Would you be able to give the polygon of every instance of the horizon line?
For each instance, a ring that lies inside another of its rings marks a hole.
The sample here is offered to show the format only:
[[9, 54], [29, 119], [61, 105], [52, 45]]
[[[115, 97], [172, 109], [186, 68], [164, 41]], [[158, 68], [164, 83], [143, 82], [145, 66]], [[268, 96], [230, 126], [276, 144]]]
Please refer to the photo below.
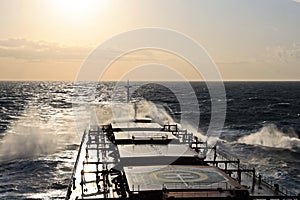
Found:
[[[234, 79], [231, 80], [229, 79], [225, 80], [188, 80], [184, 81], [180, 80], [128, 80], [131, 82], [300, 82], [300, 79], [251, 79], [253, 80], [247, 79], [242, 79], [238, 80]], [[90, 80], [85, 80], [81, 81], [77, 80], [51, 80], [43, 79], [45, 80], [31, 79], [0, 79], [0, 82], [120, 82], [119, 80], [100, 80], [96, 81]], [[127, 80], [122, 80], [121, 82], [127, 82]]]

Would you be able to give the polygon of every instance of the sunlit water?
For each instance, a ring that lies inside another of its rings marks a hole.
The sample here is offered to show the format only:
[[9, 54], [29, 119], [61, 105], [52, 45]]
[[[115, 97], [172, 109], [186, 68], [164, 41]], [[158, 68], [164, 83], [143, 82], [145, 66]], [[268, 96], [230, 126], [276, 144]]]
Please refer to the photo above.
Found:
[[[111, 106], [116, 110], [118, 102], [126, 102], [126, 90], [122, 87], [115, 88], [115, 83], [79, 83], [55, 82], [0, 82], [0, 198], [15, 199], [64, 199], [83, 131], [91, 125], [106, 123], [117, 114], [111, 111]], [[223, 130], [214, 130], [222, 133], [219, 139], [219, 146], [225, 151], [240, 158], [247, 165], [256, 167], [258, 171], [271, 180], [288, 187], [296, 193], [300, 193], [300, 142], [299, 138], [300, 128], [300, 83], [296, 82], [250, 83], [242, 82], [225, 83], [227, 96], [227, 110], [225, 124]], [[132, 83], [131, 99], [138, 100], [145, 99], [139, 106], [139, 116], [149, 116], [160, 122], [170, 123], [180, 121], [182, 112], [188, 113], [183, 120], [190, 123], [188, 128], [201, 134], [205, 135], [209, 125], [211, 114], [211, 102], [208, 90], [205, 83], [191, 83], [198, 98], [200, 112], [200, 125], [195, 124], [195, 119], [199, 117], [199, 113], [189, 109], [182, 111], [176, 96], [181, 95], [188, 95], [180, 83], [169, 83], [159, 84]], [[167, 88], [168, 84], [176, 85], [177, 90], [172, 92]], [[128, 110], [132, 114], [132, 106]]]

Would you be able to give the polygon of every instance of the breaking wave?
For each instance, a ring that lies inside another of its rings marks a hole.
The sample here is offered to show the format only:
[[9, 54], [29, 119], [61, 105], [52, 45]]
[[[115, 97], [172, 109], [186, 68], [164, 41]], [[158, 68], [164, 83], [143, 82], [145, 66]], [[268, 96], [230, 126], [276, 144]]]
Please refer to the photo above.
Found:
[[[91, 120], [97, 122], [93, 122], [91, 123], [100, 124], [105, 124], [110, 123], [114, 121], [122, 121], [122, 119], [134, 119], [135, 117], [140, 118], [149, 118], [153, 119], [151, 120], [160, 124], [166, 124], [170, 123], [173, 124], [175, 123], [173, 119], [165, 109], [162, 105], [159, 105], [154, 103], [150, 101], [143, 100], [138, 102], [137, 101], [136, 105], [132, 104], [116, 103], [109, 103], [93, 105], [95, 109], [96, 113], [96, 120]], [[135, 111], [136, 109], [136, 113], [135, 115]]]
[[164, 108], [163, 106], [154, 104], [153, 102], [149, 101], [142, 101], [138, 104], [137, 108], [138, 113], [137, 117], [148, 117], [158, 123], [165, 123], [163, 124], [171, 123], [175, 123], [173, 119], [167, 112]]
[[52, 154], [64, 148], [68, 145], [78, 141], [78, 136], [74, 133], [72, 121], [66, 115], [60, 122], [56, 119], [63, 116], [52, 114], [50, 119], [44, 120], [39, 116], [39, 112], [34, 108], [30, 108], [27, 113], [22, 116], [16, 121], [13, 124], [10, 129], [7, 130], [4, 136], [0, 142], [0, 161], [7, 161], [16, 159], [35, 158], [40, 156]]
[[0, 153], [3, 155], [1, 156], [3, 160], [7, 160], [21, 158], [26, 158], [35, 157], [41, 155], [50, 154], [55, 152], [58, 148], [56, 135], [47, 132], [38, 127], [26, 127], [18, 126], [18, 133], [14, 134], [7, 134], [4, 139], [3, 143], [0, 147]]
[[238, 142], [241, 143], [252, 145], [256, 145], [268, 147], [278, 148], [291, 149], [295, 149], [300, 148], [300, 140], [296, 135], [293, 130], [290, 130], [290, 132], [284, 133], [283, 131], [279, 130], [277, 126], [273, 124], [262, 127], [258, 132], [256, 132], [238, 139]]

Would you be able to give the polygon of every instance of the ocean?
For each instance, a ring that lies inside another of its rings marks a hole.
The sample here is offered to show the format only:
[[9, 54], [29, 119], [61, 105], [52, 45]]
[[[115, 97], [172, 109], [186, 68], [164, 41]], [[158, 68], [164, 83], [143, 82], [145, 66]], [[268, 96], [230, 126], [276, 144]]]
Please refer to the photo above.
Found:
[[[84, 82], [9, 82], [1, 81], [0, 86], [0, 199], [64, 199], [81, 139], [82, 132], [91, 125], [107, 123], [114, 117], [113, 106], [121, 102], [126, 102], [126, 88], [113, 82], [94, 83]], [[217, 129], [211, 128], [219, 136], [215, 141], [220, 149], [235, 157], [240, 158], [241, 162], [249, 167], [255, 167], [258, 173], [262, 174], [264, 178], [273, 183], [277, 183], [287, 188], [296, 194], [300, 193], [300, 82], [225, 82], [226, 99], [216, 99], [216, 101], [224, 101], [226, 109], [224, 126]], [[192, 91], [186, 91], [181, 82], [131, 82], [130, 99], [138, 102], [138, 115], [145, 117], [150, 117], [160, 122], [169, 123], [177, 123], [184, 121], [189, 124], [188, 129], [205, 137], [210, 125], [212, 113], [212, 99], [210, 95], [210, 91], [204, 82], [191, 82]], [[196, 102], [189, 102], [187, 97], [196, 96]], [[199, 111], [192, 109], [196, 105]], [[187, 99], [183, 102], [178, 99]]]

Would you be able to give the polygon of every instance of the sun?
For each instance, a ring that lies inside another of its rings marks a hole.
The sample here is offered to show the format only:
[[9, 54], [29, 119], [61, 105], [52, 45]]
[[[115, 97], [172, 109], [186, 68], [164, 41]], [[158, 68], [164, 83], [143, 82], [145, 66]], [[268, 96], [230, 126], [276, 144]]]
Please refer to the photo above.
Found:
[[81, 19], [90, 17], [92, 14], [96, 12], [104, 1], [102, 0], [51, 0], [52, 4], [60, 14], [61, 15], [66, 18], [77, 20], [81, 20]]

